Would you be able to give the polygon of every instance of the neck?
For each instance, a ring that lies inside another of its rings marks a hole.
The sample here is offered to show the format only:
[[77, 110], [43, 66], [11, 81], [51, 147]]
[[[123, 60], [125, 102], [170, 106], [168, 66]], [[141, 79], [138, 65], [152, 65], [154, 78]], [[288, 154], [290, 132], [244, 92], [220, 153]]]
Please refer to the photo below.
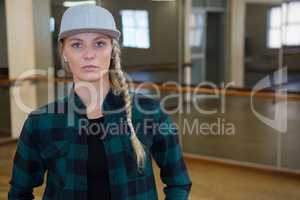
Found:
[[107, 74], [100, 79], [96, 81], [90, 82], [92, 81], [88, 81], [74, 80], [74, 89], [76, 93], [81, 99], [86, 106], [87, 108], [87, 112], [88, 118], [94, 118], [102, 116], [101, 106], [104, 100], [104, 99], [110, 88], [109, 77]]

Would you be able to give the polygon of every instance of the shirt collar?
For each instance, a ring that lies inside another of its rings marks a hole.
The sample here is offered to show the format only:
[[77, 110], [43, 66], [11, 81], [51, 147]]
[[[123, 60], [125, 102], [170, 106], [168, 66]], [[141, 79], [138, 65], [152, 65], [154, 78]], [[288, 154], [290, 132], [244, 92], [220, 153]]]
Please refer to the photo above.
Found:
[[[112, 88], [110, 86], [109, 90], [104, 98], [103, 103], [101, 106], [101, 110], [104, 115], [106, 114], [120, 112], [123, 110], [124, 110], [124, 102], [123, 98], [121, 94], [115, 94]], [[86, 115], [86, 106], [83, 102], [79, 95], [76, 93], [74, 87], [75, 85], [74, 82], [68, 96], [68, 104], [71, 104], [72, 107], [70, 108], [74, 109], [75, 113], [83, 115]]]

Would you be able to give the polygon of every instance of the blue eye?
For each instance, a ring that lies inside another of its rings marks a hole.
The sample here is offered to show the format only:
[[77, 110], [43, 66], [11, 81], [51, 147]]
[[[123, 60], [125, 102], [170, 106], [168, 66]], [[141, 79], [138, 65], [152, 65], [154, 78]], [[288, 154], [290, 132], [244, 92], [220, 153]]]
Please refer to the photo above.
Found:
[[105, 42], [97, 42], [96, 45], [97, 47], [101, 47], [105, 46]]
[[75, 44], [74, 42], [71, 46], [74, 48], [80, 48], [81, 46], [81, 44], [77, 42]]

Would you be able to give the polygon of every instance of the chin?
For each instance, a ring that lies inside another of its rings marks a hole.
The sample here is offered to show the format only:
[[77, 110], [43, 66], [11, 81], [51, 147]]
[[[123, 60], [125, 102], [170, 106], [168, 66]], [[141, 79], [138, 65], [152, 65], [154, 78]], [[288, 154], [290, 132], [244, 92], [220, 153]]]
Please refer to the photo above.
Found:
[[78, 78], [80, 81], [91, 82], [100, 81], [102, 79], [102, 75], [100, 74], [88, 74], [84, 75], [78, 76]]
[[80, 78], [81, 81], [90, 82], [94, 82], [102, 80], [101, 79], [101, 77], [99, 76], [97, 77], [86, 77]]

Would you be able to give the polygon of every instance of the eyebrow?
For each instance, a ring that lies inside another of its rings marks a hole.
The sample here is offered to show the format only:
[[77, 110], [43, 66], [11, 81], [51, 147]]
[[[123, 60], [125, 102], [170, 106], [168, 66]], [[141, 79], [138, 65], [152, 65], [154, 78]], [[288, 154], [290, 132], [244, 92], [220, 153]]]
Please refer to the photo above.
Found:
[[108, 37], [104, 36], [99, 36], [95, 38], [94, 39], [94, 40], [103, 39], [110, 39]]
[[[99, 36], [95, 38], [94, 37], [93, 41], [100, 39], [108, 39], [108, 37], [103, 36]], [[78, 38], [71, 38], [70, 41], [76, 40], [77, 41], [84, 41], [82, 39]]]
[[84, 41], [78, 38], [72, 38], [70, 39], [68, 40], [70, 41], [74, 41], [72, 40], [80, 41]]

